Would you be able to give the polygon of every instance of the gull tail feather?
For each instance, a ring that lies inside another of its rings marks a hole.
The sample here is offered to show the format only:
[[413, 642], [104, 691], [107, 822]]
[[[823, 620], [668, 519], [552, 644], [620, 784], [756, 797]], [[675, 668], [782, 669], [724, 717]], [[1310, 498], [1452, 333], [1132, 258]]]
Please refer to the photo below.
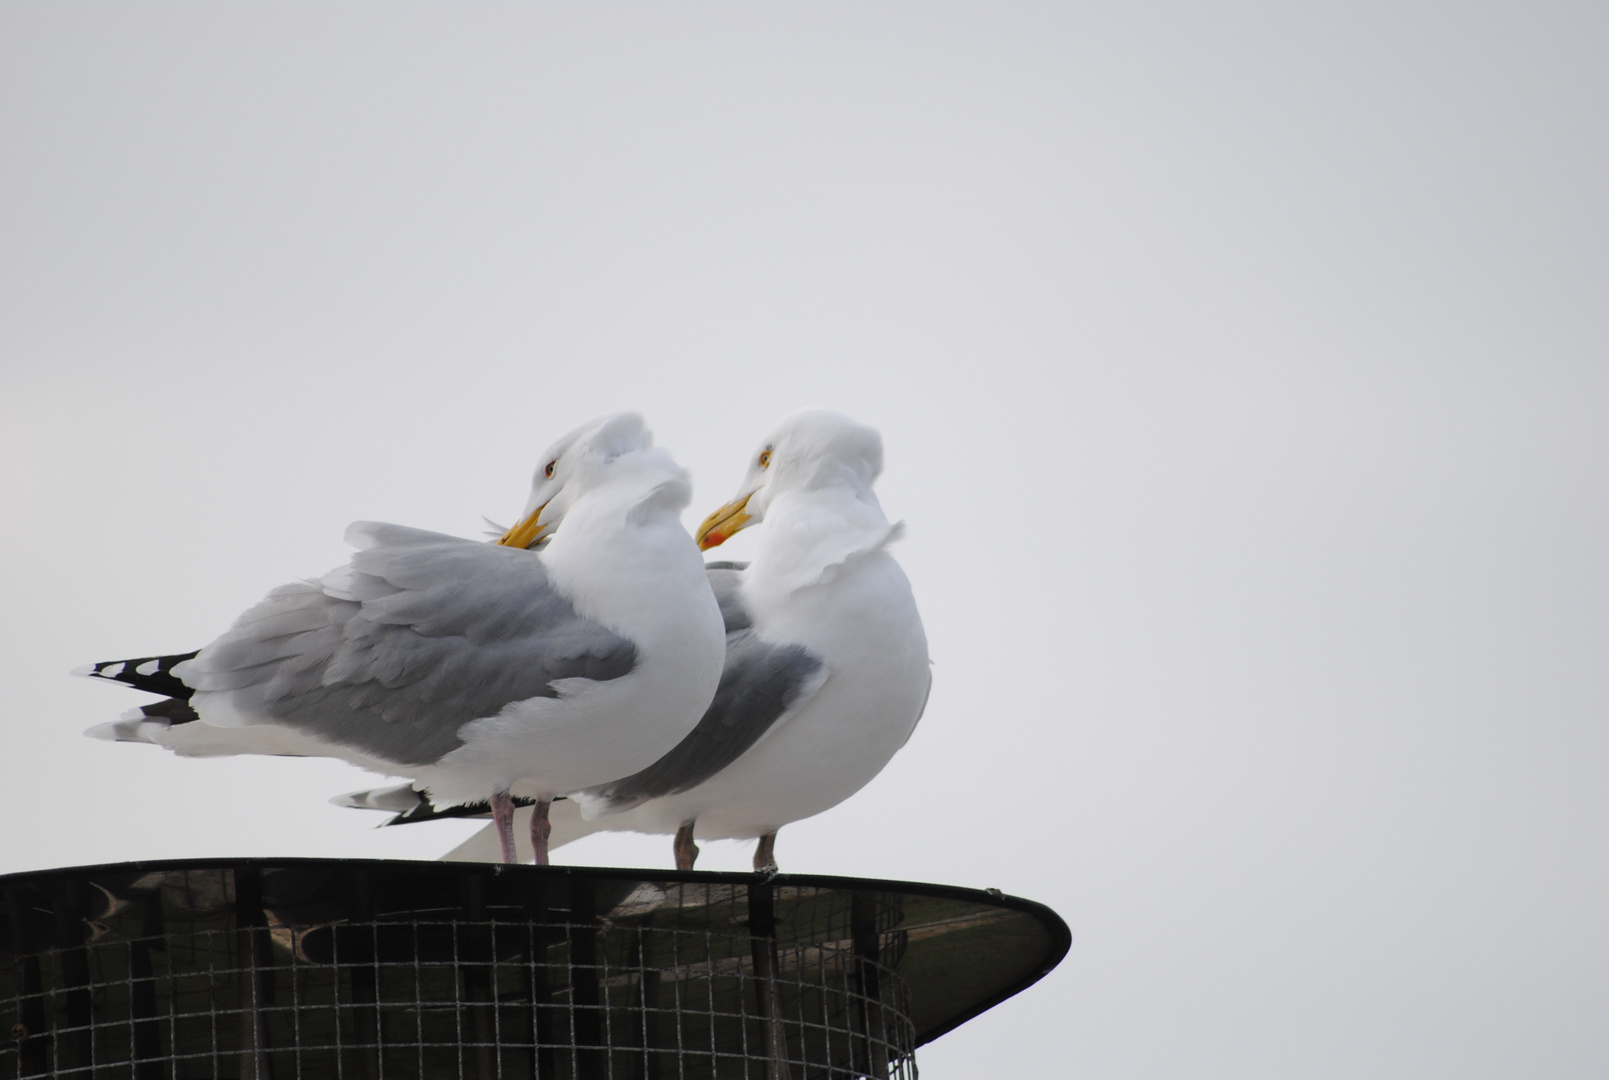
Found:
[[[349, 808], [387, 811], [403, 817], [423, 806], [429, 807], [428, 800], [409, 782], [392, 787], [354, 792], [333, 797], [329, 801], [333, 805]], [[395, 819], [384, 824], [395, 824], [400, 822]]]
[[187, 698], [168, 698], [148, 705], [129, 709], [121, 713], [117, 721], [94, 726], [85, 731], [86, 736], [107, 741], [124, 742], [136, 742], [168, 746], [168, 741], [163, 738], [173, 726], [196, 721], [198, 717]]
[[128, 710], [121, 714], [119, 720], [94, 726], [83, 732], [88, 737], [111, 742], [127, 742], [163, 745], [161, 738], [171, 726], [165, 719], [148, 717], [144, 710], [136, 708]]

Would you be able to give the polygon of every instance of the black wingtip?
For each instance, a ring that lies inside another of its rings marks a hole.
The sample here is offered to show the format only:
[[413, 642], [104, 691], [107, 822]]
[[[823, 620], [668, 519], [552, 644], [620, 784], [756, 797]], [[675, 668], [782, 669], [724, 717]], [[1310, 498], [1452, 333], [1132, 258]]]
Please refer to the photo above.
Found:
[[[438, 808], [421, 793], [419, 804], [385, 822], [385, 826], [413, 824], [435, 820], [489, 816], [492, 812], [488, 801], [481, 801]], [[515, 796], [512, 801], [516, 807], [526, 807], [534, 805], [535, 799]]]
[[188, 653], [136, 658], [95, 663], [76, 669], [73, 674], [117, 682], [142, 690], [185, 701], [193, 695], [193, 689], [170, 672], [173, 666], [197, 656], [199, 649]]

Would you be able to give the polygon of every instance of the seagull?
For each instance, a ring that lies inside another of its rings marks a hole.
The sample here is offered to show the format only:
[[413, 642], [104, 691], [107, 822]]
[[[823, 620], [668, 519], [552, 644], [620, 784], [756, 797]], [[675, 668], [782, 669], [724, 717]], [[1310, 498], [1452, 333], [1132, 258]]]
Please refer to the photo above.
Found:
[[[672, 834], [677, 869], [691, 869], [698, 855], [697, 838], [756, 839], [755, 870], [773, 869], [775, 836], [782, 826], [823, 812], [852, 795], [875, 777], [909, 738], [926, 706], [931, 680], [926, 640], [910, 584], [887, 547], [902, 531], [885, 517], [872, 489], [884, 461], [879, 432], [838, 413], [809, 409], [787, 417], [754, 453], [737, 497], [705, 519], [696, 537], [706, 550], [763, 521], [751, 563], [711, 563], [706, 570], [726, 623], [726, 658], [718, 692], [695, 729], [651, 766], [613, 781], [577, 790], [552, 807], [553, 847], [599, 830]], [[396, 823], [474, 813], [473, 806], [442, 812], [416, 789], [406, 786], [340, 797], [342, 805], [399, 811]], [[490, 832], [485, 829], [445, 857], [483, 861], [490, 855]]]
[[102, 739], [153, 743], [189, 757], [246, 753], [336, 757], [384, 774], [408, 777], [441, 805], [477, 800], [490, 805], [504, 861], [515, 860], [512, 815], [516, 798], [533, 803], [531, 834], [536, 862], [547, 862], [547, 806], [554, 797], [650, 766], [698, 724], [717, 689], [725, 651], [724, 624], [698, 549], [678, 518], [692, 496], [687, 473], [653, 441], [640, 415], [621, 412], [581, 425], [545, 453], [521, 520], [491, 545], [392, 524], [356, 522], [345, 535], [358, 550], [347, 564], [316, 580], [284, 585], [238, 618], [228, 632], [197, 652], [91, 664], [74, 672], [166, 695], [85, 733]]

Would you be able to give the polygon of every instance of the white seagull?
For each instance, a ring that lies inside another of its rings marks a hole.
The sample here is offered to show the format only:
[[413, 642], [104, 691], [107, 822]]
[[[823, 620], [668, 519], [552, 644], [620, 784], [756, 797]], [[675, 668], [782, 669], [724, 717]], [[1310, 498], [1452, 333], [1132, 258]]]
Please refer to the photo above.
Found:
[[[878, 432], [837, 413], [809, 409], [789, 416], [756, 451], [737, 497], [704, 521], [697, 538], [706, 549], [763, 520], [756, 554], [749, 564], [716, 563], [707, 568], [726, 623], [726, 661], [718, 692], [698, 726], [670, 752], [641, 771], [579, 791], [553, 808], [553, 847], [599, 830], [674, 834], [676, 866], [691, 869], [698, 853], [694, 838], [758, 838], [754, 867], [774, 867], [774, 837], [782, 826], [832, 808], [867, 784], [908, 740], [924, 709], [931, 682], [925, 635], [909, 582], [887, 547], [902, 531], [885, 517], [871, 488], [884, 461]], [[343, 797], [345, 805], [406, 811], [399, 820], [420, 820], [440, 814], [405, 786]], [[449, 859], [486, 860], [495, 836], [487, 829], [447, 855]]]
[[640, 415], [622, 412], [580, 426], [548, 449], [521, 520], [493, 545], [394, 525], [359, 522], [346, 535], [357, 550], [349, 563], [321, 579], [280, 586], [200, 652], [93, 664], [75, 671], [168, 696], [86, 733], [103, 739], [154, 743], [191, 756], [247, 753], [337, 757], [384, 774], [406, 776], [441, 804], [489, 801], [505, 862], [514, 860], [512, 817], [515, 797], [535, 802], [530, 831], [537, 862], [546, 862], [546, 806], [554, 797], [650, 766], [697, 725], [718, 686], [725, 648], [722, 618], [697, 548], [678, 518], [692, 494], [686, 472], [652, 441]]

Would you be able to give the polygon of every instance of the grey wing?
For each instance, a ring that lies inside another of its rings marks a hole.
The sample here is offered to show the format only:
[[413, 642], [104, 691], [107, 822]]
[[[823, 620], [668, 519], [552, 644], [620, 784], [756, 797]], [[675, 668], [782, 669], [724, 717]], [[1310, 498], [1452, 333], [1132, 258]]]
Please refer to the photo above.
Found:
[[728, 562], [712, 562], [706, 565], [707, 576], [712, 590], [715, 596], [728, 634], [752, 626], [752, 620], [742, 601], [741, 592], [742, 573], [747, 567], [748, 563]]
[[715, 697], [697, 726], [679, 744], [652, 765], [631, 776], [579, 793], [585, 799], [598, 800], [611, 814], [651, 799], [688, 790], [720, 772], [758, 742], [787, 712], [820, 687], [824, 666], [822, 659], [799, 644], [773, 644], [759, 639], [749, 627], [728, 634], [726, 661]]
[[318, 583], [306, 582], [279, 588], [176, 673], [200, 692], [227, 692], [234, 708], [404, 765], [432, 763], [459, 746], [458, 729], [470, 720], [496, 714], [511, 702], [557, 695], [553, 682], [573, 677], [607, 681], [627, 674], [636, 664], [635, 644], [601, 624], [582, 618], [554, 586], [539, 558], [531, 552], [391, 525], [359, 523], [348, 534], [362, 548], [345, 567]]

